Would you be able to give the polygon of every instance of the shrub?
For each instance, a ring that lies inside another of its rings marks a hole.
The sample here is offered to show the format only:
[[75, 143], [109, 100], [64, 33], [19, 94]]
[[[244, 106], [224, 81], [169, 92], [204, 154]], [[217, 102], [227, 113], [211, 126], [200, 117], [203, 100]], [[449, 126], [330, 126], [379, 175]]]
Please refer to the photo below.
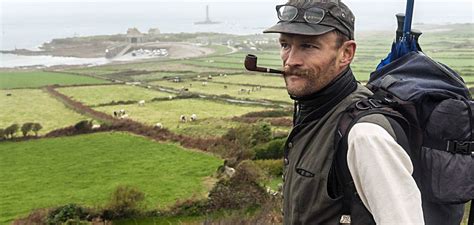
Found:
[[270, 124], [266, 123], [260, 123], [258, 124], [253, 126], [253, 131], [251, 139], [252, 145], [254, 146], [258, 144], [265, 143], [271, 140], [272, 135], [271, 128]]
[[231, 209], [238, 209], [261, 205], [266, 200], [267, 196], [264, 188], [259, 185], [259, 181], [262, 177], [261, 172], [251, 161], [242, 161], [236, 169], [235, 175], [229, 179], [219, 180], [209, 194], [209, 206], [210, 210]]
[[42, 129], [43, 128], [41, 124], [39, 123], [33, 123], [32, 127], [32, 131], [35, 132], [35, 136], [36, 136], [38, 135], [38, 131]]
[[268, 110], [266, 111], [254, 112], [250, 112], [246, 114], [245, 114], [241, 117], [283, 117], [290, 116], [292, 115], [292, 111], [282, 110]]
[[79, 132], [87, 132], [91, 130], [92, 128], [92, 121], [84, 120], [79, 122], [74, 125], [75, 130]]
[[13, 138], [16, 132], [17, 134], [19, 127], [19, 125], [17, 124], [13, 124], [11, 125], [5, 129], [5, 134], [7, 137], [10, 136], [10, 138]]
[[56, 224], [61, 224], [69, 220], [77, 220], [77, 221], [85, 219], [88, 214], [87, 212], [88, 211], [83, 208], [74, 204], [69, 204], [57, 208], [51, 211], [48, 215], [47, 220], [47, 224], [55, 225]]
[[254, 162], [257, 167], [264, 171], [269, 175], [273, 177], [280, 177], [283, 173], [283, 164], [282, 160], [255, 160]]
[[284, 155], [284, 145], [286, 141], [286, 139], [275, 139], [265, 144], [258, 146], [254, 149], [255, 151], [255, 155], [254, 159], [278, 159], [283, 157]]
[[6, 134], [4, 129], [0, 129], [0, 140], [5, 138], [5, 136]]
[[104, 211], [103, 215], [105, 219], [109, 219], [130, 218], [134, 217], [139, 216], [142, 211], [143, 205], [143, 201], [145, 197], [144, 193], [138, 190], [137, 188], [129, 186], [118, 186], [112, 194], [110, 201]]
[[32, 130], [33, 124], [34, 123], [24, 123], [21, 128], [21, 131], [24, 137], [26, 137], [31, 130]]
[[208, 201], [205, 199], [198, 200], [196, 199], [189, 199], [182, 201], [177, 201], [171, 208], [170, 206], [169, 213], [173, 216], [198, 216], [207, 213], [208, 209]]

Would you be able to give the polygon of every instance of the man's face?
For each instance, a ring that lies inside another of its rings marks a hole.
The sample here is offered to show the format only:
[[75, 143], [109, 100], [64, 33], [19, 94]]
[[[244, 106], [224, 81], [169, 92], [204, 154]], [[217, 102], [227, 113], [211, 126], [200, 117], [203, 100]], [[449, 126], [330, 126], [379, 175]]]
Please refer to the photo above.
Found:
[[305, 96], [319, 91], [332, 81], [342, 70], [339, 64], [339, 60], [341, 52], [337, 45], [337, 35], [331, 32], [325, 34], [316, 36], [295, 35], [287, 34], [281, 34], [279, 39], [281, 48], [280, 55], [282, 60], [285, 73], [284, 77], [288, 93], [293, 96], [298, 97]]

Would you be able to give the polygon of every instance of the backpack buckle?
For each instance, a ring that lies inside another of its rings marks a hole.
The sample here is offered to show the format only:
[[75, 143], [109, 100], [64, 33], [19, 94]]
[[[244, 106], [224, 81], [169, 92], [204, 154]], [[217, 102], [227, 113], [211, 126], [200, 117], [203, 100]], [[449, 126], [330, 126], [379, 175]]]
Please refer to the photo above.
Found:
[[381, 108], [382, 106], [381, 101], [371, 98], [367, 99], [369, 100], [358, 100], [360, 101], [356, 102], [355, 107], [360, 110], [366, 110], [374, 108]]
[[449, 152], [454, 154], [458, 154], [469, 155], [474, 156], [474, 141], [448, 141], [447, 150]]
[[340, 219], [339, 224], [351, 224], [351, 216], [349, 215], [342, 215]]

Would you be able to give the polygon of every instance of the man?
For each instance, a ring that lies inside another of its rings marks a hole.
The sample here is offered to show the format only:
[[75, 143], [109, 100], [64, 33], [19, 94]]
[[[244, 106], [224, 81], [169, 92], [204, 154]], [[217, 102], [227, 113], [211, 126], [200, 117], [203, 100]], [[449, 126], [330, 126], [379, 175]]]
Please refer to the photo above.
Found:
[[337, 181], [335, 158], [335, 136], [339, 115], [351, 104], [372, 94], [369, 90], [357, 83], [350, 68], [356, 49], [354, 38], [354, 16], [348, 7], [338, 0], [291, 0], [284, 5], [276, 6], [279, 22], [263, 33], [280, 33], [281, 56], [285, 73], [284, 78], [289, 95], [295, 101], [294, 126], [285, 147], [283, 198], [284, 224], [326, 224], [331, 225], [350, 222], [354, 225], [381, 224], [424, 224], [420, 192], [412, 176], [413, 167], [407, 152], [397, 143], [394, 131], [387, 118], [381, 115], [372, 115], [364, 117], [349, 131], [348, 141], [347, 165], [358, 193], [350, 204], [351, 218], [346, 217], [343, 212], [342, 186]]

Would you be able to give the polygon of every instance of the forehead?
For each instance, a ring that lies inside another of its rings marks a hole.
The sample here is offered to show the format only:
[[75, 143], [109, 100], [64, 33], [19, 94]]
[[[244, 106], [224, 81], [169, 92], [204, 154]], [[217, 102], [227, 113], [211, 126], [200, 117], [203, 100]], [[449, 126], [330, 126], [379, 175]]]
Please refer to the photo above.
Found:
[[303, 35], [291, 34], [281, 33], [280, 36], [280, 41], [289, 41], [308, 42], [320, 43], [323, 42], [331, 42], [335, 40], [336, 36], [331, 32], [321, 35]]

